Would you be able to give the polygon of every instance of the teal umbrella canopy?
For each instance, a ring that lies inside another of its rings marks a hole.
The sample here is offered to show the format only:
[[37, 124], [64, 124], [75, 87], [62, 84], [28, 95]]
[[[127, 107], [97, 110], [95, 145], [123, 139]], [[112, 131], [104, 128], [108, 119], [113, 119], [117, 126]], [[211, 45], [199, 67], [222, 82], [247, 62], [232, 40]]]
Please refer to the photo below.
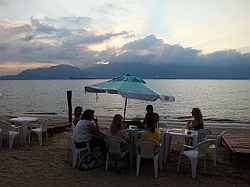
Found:
[[125, 113], [126, 109], [127, 99], [133, 99], [149, 101], [154, 101], [158, 100], [171, 102], [175, 101], [175, 97], [165, 92], [157, 90], [148, 86], [144, 80], [135, 76], [127, 75], [124, 76], [119, 76], [107, 81], [91, 85], [85, 86], [85, 92], [97, 93], [101, 93], [118, 94], [125, 98], [126, 98], [124, 112], [124, 120], [125, 118]]
[[85, 91], [87, 92], [98, 93], [102, 93], [119, 94], [123, 97], [125, 98], [142, 100], [149, 101], [157, 101], [155, 100], [159, 99], [162, 101], [175, 101], [175, 97], [165, 92], [157, 90], [148, 86], [144, 80], [135, 76], [127, 75], [124, 76], [119, 76], [107, 81], [87, 86], [85, 86]]

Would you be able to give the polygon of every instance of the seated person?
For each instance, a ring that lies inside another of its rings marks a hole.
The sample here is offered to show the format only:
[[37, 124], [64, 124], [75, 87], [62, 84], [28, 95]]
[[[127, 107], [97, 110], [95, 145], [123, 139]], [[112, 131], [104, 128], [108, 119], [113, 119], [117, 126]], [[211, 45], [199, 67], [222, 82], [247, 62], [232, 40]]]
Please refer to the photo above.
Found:
[[[94, 110], [88, 109], [84, 111], [81, 117], [81, 119], [77, 124], [73, 132], [73, 138], [76, 140], [83, 140], [88, 139], [89, 141], [91, 152], [95, 147], [99, 146], [102, 153], [105, 154], [106, 154], [106, 143], [104, 140], [104, 138], [106, 135], [100, 131], [98, 124], [98, 120], [94, 118]], [[76, 143], [75, 141], [75, 145], [80, 148], [81, 147], [85, 147], [85, 142], [81, 143]]]
[[79, 121], [80, 121], [82, 113], [83, 110], [81, 106], [77, 106], [76, 108], [75, 106], [74, 113], [74, 120], [73, 118], [71, 129], [73, 130], [78, 122]]
[[145, 119], [149, 116], [151, 116], [154, 120], [155, 125], [158, 127], [158, 125], [160, 118], [158, 114], [153, 111], [153, 106], [151, 105], [147, 105], [146, 110], [147, 112], [144, 119], [143, 124], [145, 127], [146, 123], [145, 125]]
[[[151, 116], [147, 116], [145, 120], [146, 129], [145, 132], [141, 133], [141, 139], [152, 139], [158, 141], [156, 142], [160, 142], [160, 132], [157, 128], [156, 130], [155, 119]], [[156, 148], [155, 146], [154, 153], [158, 153], [160, 148], [160, 147], [157, 146]]]
[[132, 141], [125, 129], [123, 127], [123, 122], [122, 124], [123, 118], [120, 114], [116, 114], [113, 119], [112, 122], [112, 123], [109, 129], [108, 130], [107, 135], [112, 136], [118, 136], [124, 139], [127, 143], [131, 143]]
[[204, 129], [203, 120], [202, 114], [199, 108], [193, 108], [191, 114], [192, 112], [192, 116], [195, 118], [192, 120], [187, 122], [187, 127], [194, 130]]
[[[192, 116], [195, 118], [192, 120], [187, 122], [187, 127], [188, 129], [197, 130], [197, 131], [201, 129], [204, 129], [203, 120], [202, 114], [199, 108], [193, 108], [191, 114], [192, 112]], [[193, 139], [191, 138], [185, 138], [185, 141], [187, 145], [193, 145]]]

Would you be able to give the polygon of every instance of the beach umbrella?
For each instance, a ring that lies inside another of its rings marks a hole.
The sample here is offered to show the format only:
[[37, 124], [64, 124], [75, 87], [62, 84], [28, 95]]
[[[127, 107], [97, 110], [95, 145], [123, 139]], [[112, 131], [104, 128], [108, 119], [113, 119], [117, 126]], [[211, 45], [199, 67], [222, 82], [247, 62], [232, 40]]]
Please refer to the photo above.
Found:
[[164, 101], [171, 101], [169, 102], [175, 101], [175, 97], [167, 93], [157, 90], [148, 86], [144, 80], [138, 77], [129, 75], [125, 75], [125, 76], [114, 77], [113, 79], [103, 82], [91, 85], [89, 85], [85, 86], [85, 92], [98, 93], [118, 94], [125, 98], [124, 117], [124, 121], [125, 119], [126, 109], [127, 103], [127, 99], [134, 99], [148, 101], [155, 101], [159, 99], [159, 100]]

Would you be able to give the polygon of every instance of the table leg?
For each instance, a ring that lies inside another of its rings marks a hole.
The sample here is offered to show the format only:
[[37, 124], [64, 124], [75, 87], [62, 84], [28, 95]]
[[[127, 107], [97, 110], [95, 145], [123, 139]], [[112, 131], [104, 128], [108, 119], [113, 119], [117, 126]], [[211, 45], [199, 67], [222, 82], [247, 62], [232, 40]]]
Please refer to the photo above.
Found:
[[169, 133], [166, 133], [165, 136], [165, 149], [163, 155], [163, 163], [167, 164], [165, 163], [167, 163], [167, 158], [171, 143], [172, 135], [171, 137]]
[[160, 142], [161, 144], [159, 156], [159, 170], [162, 171], [162, 166], [164, 154], [165, 146], [165, 134], [167, 133], [163, 132], [161, 134]]
[[27, 124], [29, 123], [26, 122], [22, 122], [21, 125], [21, 145], [25, 144], [26, 142], [27, 128]]

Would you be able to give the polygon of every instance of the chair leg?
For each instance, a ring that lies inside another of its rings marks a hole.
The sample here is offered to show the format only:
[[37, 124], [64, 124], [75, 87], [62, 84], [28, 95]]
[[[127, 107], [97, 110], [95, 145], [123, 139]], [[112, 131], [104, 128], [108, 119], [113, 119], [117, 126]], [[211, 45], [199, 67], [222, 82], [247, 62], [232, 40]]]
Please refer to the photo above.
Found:
[[137, 156], [136, 165], [136, 176], [139, 176], [140, 164], [140, 159], [141, 159], [140, 155]]
[[108, 168], [109, 158], [109, 153], [107, 153], [106, 164], [105, 168], [107, 172]]
[[191, 159], [192, 175], [192, 178], [196, 178], [196, 172], [197, 162], [197, 158], [195, 158]]
[[217, 158], [216, 152], [216, 148], [212, 149], [210, 149], [210, 150], [212, 157], [214, 166], [216, 166]]
[[39, 144], [42, 145], [42, 132], [38, 132], [37, 134], [38, 136]]
[[0, 140], [0, 149], [2, 146], [2, 135], [1, 133]]
[[204, 173], [206, 173], [206, 157], [204, 157]]
[[158, 176], [158, 156], [157, 156], [155, 157], [154, 158], [154, 175], [156, 179]]
[[79, 155], [79, 151], [75, 149], [72, 149], [72, 168], [75, 168], [76, 166], [77, 156]]
[[10, 135], [9, 136], [9, 149], [12, 149], [13, 148], [13, 144], [14, 136]]
[[163, 153], [159, 155], [159, 170], [162, 171], [162, 168], [163, 156], [162, 154], [164, 153], [162, 152]]
[[180, 165], [181, 159], [181, 155], [179, 155], [178, 163], [177, 168], [177, 172], [179, 172]]
[[45, 134], [46, 132], [46, 138], [48, 144], [48, 132], [46, 130]]
[[133, 165], [133, 158], [132, 145], [130, 145], [129, 158], [130, 156], [130, 166], [132, 169]]
[[0, 127], [0, 149], [2, 146], [2, 129]]

